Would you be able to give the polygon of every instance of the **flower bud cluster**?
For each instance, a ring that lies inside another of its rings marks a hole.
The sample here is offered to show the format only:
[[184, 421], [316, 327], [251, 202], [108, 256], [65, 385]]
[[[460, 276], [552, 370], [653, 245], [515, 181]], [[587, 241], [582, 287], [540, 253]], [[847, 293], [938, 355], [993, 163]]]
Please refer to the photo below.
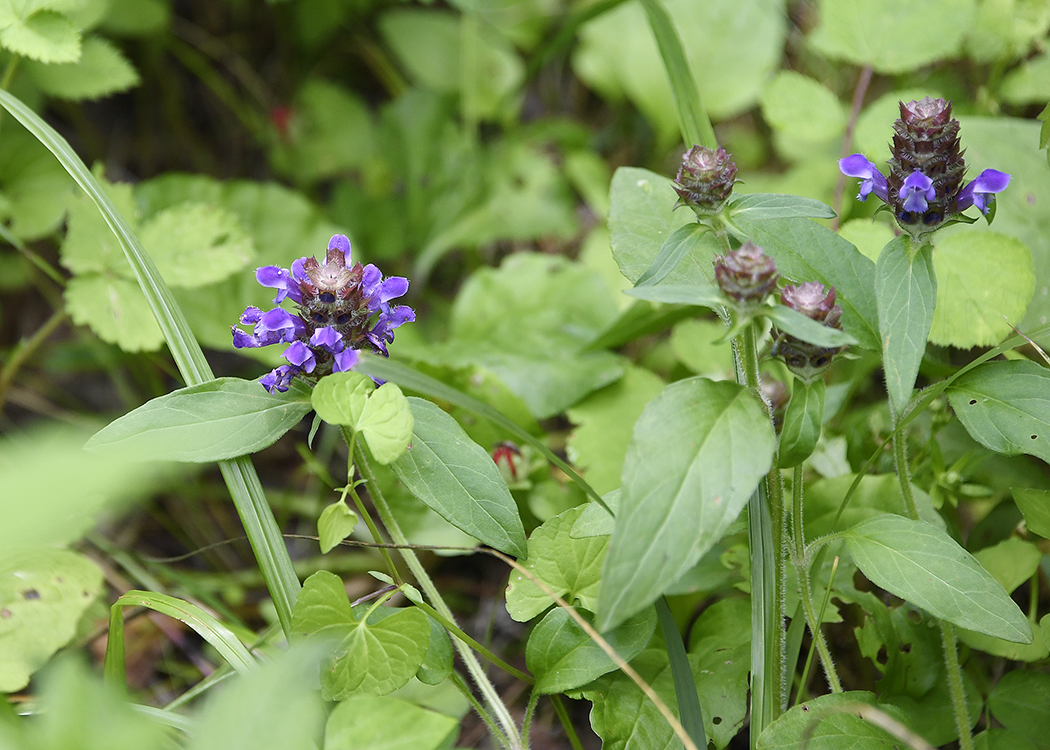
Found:
[[[789, 334], [781, 332], [776, 336], [772, 349], [772, 355], [781, 357], [789, 369], [804, 382], [811, 382], [829, 367], [834, 357], [847, 347], [821, 347], [801, 340]], [[835, 287], [827, 288], [819, 282], [806, 282], [796, 286], [786, 286], [781, 293], [781, 303], [828, 327], [841, 330], [842, 308], [837, 304]]]
[[876, 165], [860, 153], [839, 160], [839, 167], [844, 175], [861, 178], [858, 200], [865, 201], [872, 193], [890, 207], [898, 224], [916, 239], [933, 232], [973, 205], [987, 216], [996, 194], [1006, 189], [1011, 175], [992, 169], [985, 169], [975, 180], [963, 185], [966, 166], [960, 146], [958, 121], [951, 116], [951, 102], [927, 97], [921, 100], [900, 104], [900, 118], [895, 121], [888, 176], [883, 175]]
[[391, 306], [389, 301], [405, 294], [408, 288], [408, 280], [401, 277], [384, 278], [374, 265], [351, 264], [351, 247], [347, 236], [337, 234], [331, 238], [323, 265], [313, 257], [303, 257], [293, 262], [290, 269], [268, 266], [257, 269], [256, 279], [263, 286], [279, 290], [273, 302], [277, 305], [290, 298], [298, 308], [297, 315], [278, 307], [265, 312], [252, 305], [240, 317], [240, 324], [253, 326], [251, 334], [232, 326], [233, 343], [236, 348], [254, 348], [280, 343], [288, 344], [282, 355], [289, 363], [276, 368], [259, 381], [270, 393], [287, 391], [294, 376], [320, 377], [333, 372], [349, 371], [357, 364], [359, 350], [366, 349], [388, 357], [386, 345], [394, 340], [394, 329], [415, 319], [414, 311], [406, 306]]
[[739, 248], [723, 256], [719, 256], [714, 259], [714, 271], [717, 283], [723, 293], [734, 301], [745, 305], [761, 303], [776, 287], [779, 276], [776, 270], [774, 259], [764, 253], [763, 249], [748, 241]]
[[737, 167], [725, 150], [720, 147], [715, 150], [694, 144], [683, 156], [682, 162], [674, 182], [674, 188], [680, 198], [676, 206], [685, 205], [693, 209], [700, 219], [720, 211], [733, 189]]

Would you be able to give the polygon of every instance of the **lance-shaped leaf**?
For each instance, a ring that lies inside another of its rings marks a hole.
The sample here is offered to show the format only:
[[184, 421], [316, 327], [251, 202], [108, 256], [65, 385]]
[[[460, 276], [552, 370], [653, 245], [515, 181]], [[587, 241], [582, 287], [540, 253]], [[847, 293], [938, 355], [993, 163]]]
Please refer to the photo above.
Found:
[[220, 378], [197, 385], [184, 388], [154, 399], [111, 423], [93, 436], [84, 447], [99, 453], [125, 453], [138, 459], [195, 462], [220, 461], [255, 452], [270, 445], [298, 423], [311, 408], [307, 387], [295, 382], [287, 393], [269, 394], [258, 382], [231, 378]]
[[1032, 630], [1025, 616], [1003, 588], [971, 555], [943, 531], [923, 521], [916, 521], [892, 514], [886, 514], [859, 523], [844, 534], [849, 552], [857, 566], [875, 584], [938, 617], [961, 627], [1017, 643], [1032, 643]]
[[826, 326], [791, 308], [784, 305], [777, 305], [762, 312], [782, 330], [801, 340], [814, 345], [828, 348], [854, 345], [858, 343], [854, 337], [844, 331]]
[[790, 468], [800, 464], [811, 455], [820, 436], [824, 410], [825, 386], [823, 380], [818, 379], [808, 384], [796, 380], [791, 397], [785, 414], [778, 447], [778, 467], [783, 468]]
[[832, 218], [836, 215], [833, 209], [821, 202], [813, 199], [792, 195], [768, 193], [734, 195], [730, 200], [730, 217], [735, 218], [741, 217], [749, 220], [758, 221], [789, 218]]
[[736, 518], [773, 462], [774, 436], [767, 412], [755, 395], [735, 383], [693, 378], [672, 383], [646, 408], [636, 425], [624, 466], [622, 494], [599, 591], [597, 624], [600, 631], [609, 630], [654, 601], [712, 546]]
[[971, 437], [989, 449], [1006, 455], [1029, 454], [1050, 462], [1050, 370], [1029, 360], [989, 362], [975, 368], [958, 379], [946, 389], [951, 405]]
[[417, 498], [459, 529], [498, 550], [521, 557], [525, 555], [526, 543], [524, 528], [515, 503], [495, 463], [485, 450], [472, 441], [454, 419], [432, 403], [418, 398], [409, 398], [414, 422], [412, 442], [409, 450], [391, 464], [398, 477]]
[[875, 286], [887, 391], [896, 413], [900, 416], [910, 399], [931, 327], [936, 299], [936, 279], [932, 262], [932, 246], [926, 244], [914, 250], [910, 237], [903, 235], [893, 240], [883, 249], [876, 266]]

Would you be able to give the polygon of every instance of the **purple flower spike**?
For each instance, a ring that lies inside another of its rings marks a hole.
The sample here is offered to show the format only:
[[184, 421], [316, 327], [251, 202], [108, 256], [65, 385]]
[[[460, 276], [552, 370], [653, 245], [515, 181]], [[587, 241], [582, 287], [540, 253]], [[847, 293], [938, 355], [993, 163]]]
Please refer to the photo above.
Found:
[[873, 193], [884, 202], [888, 201], [888, 185], [885, 177], [872, 162], [861, 154], [857, 153], [839, 160], [840, 171], [847, 176], [861, 178], [859, 189], [858, 200], [865, 201], [869, 195]]
[[900, 190], [900, 196], [903, 202], [903, 207], [906, 211], [917, 212], [925, 212], [929, 204], [936, 196], [932, 180], [920, 171], [915, 169], [904, 181]]
[[328, 250], [338, 249], [344, 254], [345, 265], [349, 266], [351, 263], [351, 244], [347, 236], [340, 234], [335, 234], [331, 239], [328, 246]]
[[240, 317], [241, 324], [254, 326], [251, 334], [233, 326], [233, 343], [236, 348], [254, 348], [279, 343], [289, 344], [282, 355], [288, 362], [263, 377], [260, 382], [271, 393], [287, 391], [292, 378], [302, 377], [312, 382], [333, 372], [348, 371], [357, 365], [361, 349], [388, 357], [387, 345], [394, 340], [394, 329], [416, 318], [412, 309], [404, 305], [391, 307], [390, 300], [406, 294], [409, 281], [401, 277], [384, 278], [378, 267], [350, 262], [350, 240], [344, 235], [333, 235], [321, 264], [315, 257], [303, 257], [294, 261], [289, 269], [269, 265], [258, 269], [255, 276], [262, 286], [278, 289], [276, 304], [290, 298], [297, 308], [294, 313], [277, 307], [265, 312], [256, 307], [248, 307]]
[[958, 207], [961, 212], [972, 205], [976, 206], [982, 213], [987, 214], [995, 194], [1004, 191], [1009, 184], [1011, 175], [992, 169], [985, 169], [977, 178], [966, 185], [960, 193]]

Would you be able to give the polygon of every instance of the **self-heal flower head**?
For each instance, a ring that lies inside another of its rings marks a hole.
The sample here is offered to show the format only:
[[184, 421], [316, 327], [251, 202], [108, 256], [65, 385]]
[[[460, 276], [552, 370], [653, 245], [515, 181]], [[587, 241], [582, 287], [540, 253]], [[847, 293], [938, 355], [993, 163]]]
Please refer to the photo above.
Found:
[[394, 341], [394, 329], [416, 318], [410, 307], [389, 304], [408, 291], [408, 280], [401, 277], [384, 278], [377, 267], [352, 264], [350, 242], [345, 235], [334, 235], [330, 241], [324, 261], [319, 263], [314, 257], [302, 257], [292, 263], [290, 269], [268, 266], [258, 269], [255, 276], [262, 286], [277, 289], [276, 305], [289, 298], [297, 307], [294, 313], [279, 307], [264, 312], [256, 307], [248, 307], [240, 318], [240, 324], [254, 326], [250, 334], [236, 326], [232, 328], [234, 347], [253, 348], [279, 343], [289, 343], [282, 355], [288, 364], [277, 367], [259, 381], [270, 393], [287, 391], [294, 376], [307, 376], [316, 379], [332, 372], [348, 371], [358, 363], [360, 349], [387, 356], [387, 344]]
[[749, 241], [727, 255], [714, 258], [714, 272], [718, 286], [725, 295], [736, 302], [744, 304], [760, 304], [775, 287], [779, 276], [776, 270], [774, 259], [766, 255], [762, 249]]
[[976, 179], [963, 186], [966, 169], [959, 137], [959, 123], [951, 114], [951, 103], [942, 99], [927, 98], [899, 104], [901, 117], [895, 121], [887, 176], [862, 154], [854, 154], [838, 161], [844, 175], [861, 178], [859, 199], [863, 201], [873, 193], [890, 207], [899, 226], [918, 240], [949, 223], [972, 220], [956, 217], [972, 205], [987, 216], [995, 195], [1007, 187], [1011, 176], [993, 169], [984, 170]]
[[683, 156], [682, 162], [674, 182], [674, 188], [680, 199], [675, 206], [686, 205], [692, 208], [699, 217], [717, 213], [732, 193], [737, 167], [727, 152], [721, 147], [714, 150], [694, 144]]
[[[782, 358], [791, 372], [807, 383], [819, 376], [828, 368], [836, 355], [844, 351], [845, 347], [822, 347], [809, 343], [783, 332], [776, 335], [771, 354]], [[828, 327], [841, 330], [842, 309], [836, 302], [835, 287], [827, 288], [819, 282], [806, 282], [796, 286], [786, 286], [781, 293], [782, 304]]]

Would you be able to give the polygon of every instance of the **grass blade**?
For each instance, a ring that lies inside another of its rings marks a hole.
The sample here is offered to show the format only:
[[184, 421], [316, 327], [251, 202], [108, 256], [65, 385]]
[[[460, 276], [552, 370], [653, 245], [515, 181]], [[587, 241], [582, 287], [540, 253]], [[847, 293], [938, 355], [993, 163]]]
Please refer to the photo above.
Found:
[[[52, 152], [74, 180], [94, 202], [120, 243], [164, 335], [175, 362], [187, 385], [196, 385], [215, 378], [180, 308], [142, 245], [99, 184], [65, 139], [16, 97], [0, 89], [0, 104]], [[287, 634], [291, 624], [291, 611], [300, 586], [282, 537], [253, 466], [247, 456], [220, 463], [220, 467], [261, 569], [283, 628]]]

